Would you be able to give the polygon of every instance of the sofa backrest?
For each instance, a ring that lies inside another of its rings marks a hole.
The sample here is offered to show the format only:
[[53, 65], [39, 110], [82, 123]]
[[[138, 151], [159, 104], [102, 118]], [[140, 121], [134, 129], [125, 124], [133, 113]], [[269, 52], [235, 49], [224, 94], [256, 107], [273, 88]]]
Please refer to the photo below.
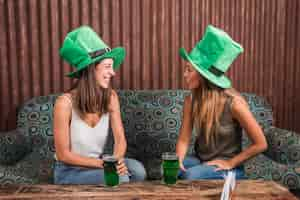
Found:
[[[127, 156], [136, 158], [142, 161], [150, 172], [148, 178], [157, 178], [160, 173], [158, 168], [152, 169], [154, 164], [156, 167], [160, 161], [160, 156], [162, 152], [175, 150], [176, 141], [181, 123], [181, 117], [184, 97], [190, 93], [185, 90], [119, 90], [118, 92], [120, 101], [122, 118], [128, 145], [127, 152]], [[53, 108], [57, 94], [52, 95], [36, 97], [26, 102], [19, 107], [18, 114], [17, 126], [22, 129], [26, 137], [30, 137], [33, 145], [33, 151], [40, 155], [41, 161], [45, 167], [44, 173], [40, 179], [47, 180], [47, 176], [51, 176], [51, 166], [53, 162], [54, 146], [52, 125], [53, 127]], [[272, 111], [270, 106], [264, 99], [253, 94], [243, 93], [243, 94], [250, 106], [252, 112], [262, 127], [266, 128], [272, 124]], [[110, 137], [105, 151], [112, 151], [112, 137]], [[190, 148], [189, 153], [192, 153], [193, 148]]]

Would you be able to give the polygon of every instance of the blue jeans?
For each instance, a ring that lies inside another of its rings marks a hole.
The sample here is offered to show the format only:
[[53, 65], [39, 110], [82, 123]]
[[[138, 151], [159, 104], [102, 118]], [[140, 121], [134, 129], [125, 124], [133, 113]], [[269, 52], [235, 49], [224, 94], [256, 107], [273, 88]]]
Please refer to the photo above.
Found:
[[[91, 185], [100, 184], [104, 184], [104, 170], [97, 168], [89, 168], [70, 165], [56, 160], [54, 167], [54, 184], [93, 184]], [[126, 175], [120, 176], [120, 183], [132, 181], [143, 181], [146, 177], [146, 173], [145, 169], [142, 164], [138, 161], [134, 159], [125, 158], [125, 163], [131, 176]]]
[[[223, 179], [223, 175], [225, 175], [226, 171], [224, 170], [219, 171], [215, 171], [216, 167], [215, 166], [211, 166], [201, 163], [201, 161], [197, 158], [193, 156], [189, 156], [184, 159], [183, 164], [186, 170], [186, 172], [182, 171], [179, 172], [179, 178], [190, 180], [203, 179]], [[241, 166], [233, 169], [236, 173], [236, 179], [245, 179], [243, 167]]]

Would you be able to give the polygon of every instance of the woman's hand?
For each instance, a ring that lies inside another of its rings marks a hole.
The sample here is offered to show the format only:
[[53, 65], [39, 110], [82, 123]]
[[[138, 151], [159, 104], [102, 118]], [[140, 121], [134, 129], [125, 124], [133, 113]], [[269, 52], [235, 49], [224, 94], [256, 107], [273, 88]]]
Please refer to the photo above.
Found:
[[180, 159], [179, 164], [180, 171], [181, 170], [183, 171], [186, 172], [186, 170], [184, 166], [182, 161]]
[[116, 167], [117, 167], [117, 173], [120, 175], [124, 175], [128, 174], [128, 170], [127, 166], [126, 166], [123, 158], [122, 158], [118, 160], [118, 163]]
[[209, 161], [204, 164], [211, 166], [216, 166], [215, 172], [216, 171], [225, 170], [229, 170], [234, 168], [233, 164], [228, 160], [211, 160], [213, 161]]

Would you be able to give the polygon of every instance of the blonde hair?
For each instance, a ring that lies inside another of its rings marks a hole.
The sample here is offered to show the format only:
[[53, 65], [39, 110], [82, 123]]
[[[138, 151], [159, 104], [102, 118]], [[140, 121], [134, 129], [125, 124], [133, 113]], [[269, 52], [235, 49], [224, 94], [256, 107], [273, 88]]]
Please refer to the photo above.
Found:
[[224, 107], [228, 96], [234, 97], [239, 96], [243, 99], [236, 90], [232, 89], [223, 89], [216, 86], [211, 83], [205, 79], [201, 77], [200, 82], [201, 80], [200, 87], [192, 90], [192, 108], [193, 106], [192, 114], [193, 124], [196, 129], [198, 134], [204, 134], [204, 137], [207, 144], [215, 141], [215, 136], [220, 126], [220, 118], [224, 110]]

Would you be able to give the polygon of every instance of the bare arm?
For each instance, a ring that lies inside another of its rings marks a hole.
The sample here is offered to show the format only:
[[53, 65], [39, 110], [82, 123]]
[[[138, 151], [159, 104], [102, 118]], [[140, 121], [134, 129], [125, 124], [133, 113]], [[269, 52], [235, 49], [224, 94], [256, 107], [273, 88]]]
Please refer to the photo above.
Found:
[[123, 126], [121, 118], [120, 107], [120, 105], [117, 93], [113, 90], [111, 96], [109, 110], [110, 108], [110, 114], [111, 120], [110, 120], [114, 138], [114, 156], [116, 156], [118, 158], [123, 158], [126, 152], [127, 144], [126, 140]]
[[178, 156], [181, 163], [182, 163], [183, 160], [188, 149], [189, 144], [190, 142], [192, 131], [192, 103], [191, 96], [189, 96], [185, 98], [184, 102], [183, 113], [182, 124], [181, 126], [179, 135], [176, 146], [176, 152]]
[[246, 104], [241, 100], [237, 98], [233, 100], [232, 109], [232, 114], [235, 119], [239, 122], [241, 126], [246, 132], [249, 138], [251, 139], [252, 143], [250, 146], [237, 155], [231, 159], [227, 161], [220, 160], [216, 160], [208, 162], [209, 165], [216, 165], [218, 166], [217, 170], [234, 168], [243, 162], [259, 153], [264, 151], [267, 147], [267, 143], [264, 135], [262, 130], [254, 117]]
[[230, 160], [235, 168], [236, 165], [237, 166], [246, 160], [254, 156], [259, 153], [264, 152], [267, 148], [267, 144], [266, 139], [261, 128], [252, 114], [247, 105], [244, 104], [244, 103], [237, 99], [233, 101], [232, 108], [232, 113], [235, 119], [239, 122], [241, 126], [246, 132], [248, 136], [251, 140], [252, 144], [247, 148]]
[[71, 103], [68, 97], [60, 96], [56, 101], [54, 108], [54, 120], [53, 124], [54, 140], [55, 147], [57, 159], [65, 163], [81, 166], [90, 167], [102, 168], [103, 161], [99, 159], [84, 157], [74, 153], [70, 149], [70, 126], [71, 114], [72, 110]]

